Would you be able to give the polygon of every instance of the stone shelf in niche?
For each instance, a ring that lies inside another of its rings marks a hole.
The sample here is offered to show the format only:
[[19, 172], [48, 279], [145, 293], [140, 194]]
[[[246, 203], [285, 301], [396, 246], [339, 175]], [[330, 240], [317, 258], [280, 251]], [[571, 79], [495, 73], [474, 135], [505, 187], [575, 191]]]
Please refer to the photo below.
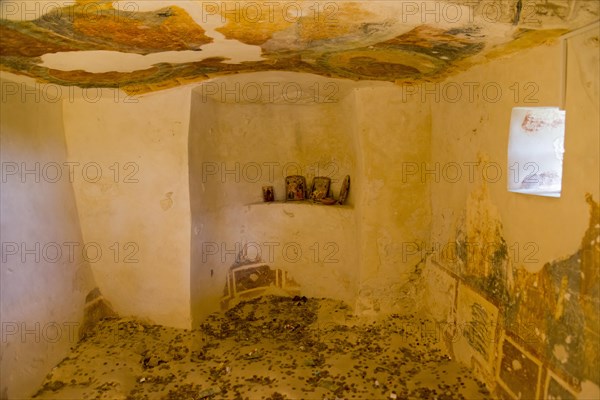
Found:
[[338, 205], [340, 204], [327, 205], [309, 200], [302, 201], [298, 200], [299, 201], [281, 201], [265, 202], [259, 201], [261, 202], [246, 203], [245, 206], [274, 205], [305, 205], [322, 207], [326, 208], [347, 209], [353, 209], [354, 207], [348, 204]]

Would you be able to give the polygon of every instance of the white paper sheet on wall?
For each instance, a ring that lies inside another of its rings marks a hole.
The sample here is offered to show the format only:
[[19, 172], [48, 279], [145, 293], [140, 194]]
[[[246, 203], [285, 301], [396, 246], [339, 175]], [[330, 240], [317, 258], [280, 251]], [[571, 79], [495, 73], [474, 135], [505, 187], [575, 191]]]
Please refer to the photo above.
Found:
[[560, 197], [562, 184], [562, 164], [564, 149], [565, 111], [555, 107], [516, 107], [512, 110], [508, 151], [508, 166], [507, 185], [509, 191], [543, 196]]

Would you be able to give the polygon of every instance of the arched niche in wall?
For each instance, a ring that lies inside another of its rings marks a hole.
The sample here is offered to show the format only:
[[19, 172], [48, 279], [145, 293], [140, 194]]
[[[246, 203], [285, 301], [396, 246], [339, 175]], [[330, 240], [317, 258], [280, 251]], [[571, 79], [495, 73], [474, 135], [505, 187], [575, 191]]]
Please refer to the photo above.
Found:
[[[192, 312], [196, 320], [222, 306], [225, 299], [240, 288], [259, 293], [266, 282], [270, 292], [290, 293], [291, 289], [304, 295], [336, 298], [352, 302], [359, 269], [353, 264], [358, 262], [354, 200], [356, 189], [360, 184], [357, 173], [356, 138], [354, 119], [353, 83], [299, 73], [269, 72], [233, 76], [207, 81], [192, 91], [189, 141], [190, 195], [192, 218], [192, 253], [191, 274]], [[351, 175], [352, 187], [345, 205], [321, 205], [285, 201], [285, 179], [287, 175], [304, 175], [309, 185], [314, 176], [328, 176], [332, 179], [331, 192], [337, 199], [344, 176]], [[242, 274], [231, 274], [233, 267], [252, 262], [267, 264], [275, 273], [260, 274], [260, 269]], [[262, 188], [266, 184], [274, 187], [276, 203], [262, 203]], [[249, 281], [236, 287], [231, 285], [236, 276], [245, 276]]]

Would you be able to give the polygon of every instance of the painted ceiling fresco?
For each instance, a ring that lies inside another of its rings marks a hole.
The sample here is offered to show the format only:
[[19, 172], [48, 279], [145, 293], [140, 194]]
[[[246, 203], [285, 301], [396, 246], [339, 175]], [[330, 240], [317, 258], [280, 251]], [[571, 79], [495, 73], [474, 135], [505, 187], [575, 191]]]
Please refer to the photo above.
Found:
[[397, 82], [436, 81], [478, 63], [550, 41], [565, 33], [598, 20], [600, 2], [595, 0], [434, 0], [427, 1], [389, 0], [354, 1], [301, 0], [291, 1], [195, 1], [191, 0], [155, 1], [107, 1], [74, 0], [67, 2], [3, 1], [0, 5], [0, 70], [35, 78], [40, 82], [83, 87], [118, 87], [131, 94], [148, 92], [204, 80], [228, 74], [262, 71], [291, 71], [312, 73], [328, 77]]

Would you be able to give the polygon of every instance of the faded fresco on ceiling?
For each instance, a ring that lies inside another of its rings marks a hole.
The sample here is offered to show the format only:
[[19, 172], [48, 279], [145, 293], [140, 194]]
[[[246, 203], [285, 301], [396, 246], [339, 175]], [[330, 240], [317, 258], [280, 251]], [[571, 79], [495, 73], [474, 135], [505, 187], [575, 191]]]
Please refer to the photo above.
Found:
[[264, 2], [238, 1], [206, 2], [200, 1], [122, 2], [79, 0], [72, 5], [56, 8], [29, 5], [23, 10], [24, 2], [7, 2], [1, 7], [0, 32], [0, 68], [5, 71], [34, 78], [41, 82], [88, 87], [117, 87], [133, 94], [163, 89], [233, 73], [264, 71], [285, 71], [306, 72], [328, 77], [397, 82], [435, 81], [475, 64], [549, 41], [568, 31], [598, 20], [598, 2], [567, 0], [525, 1], [521, 0], [445, 1], [282, 1]]

